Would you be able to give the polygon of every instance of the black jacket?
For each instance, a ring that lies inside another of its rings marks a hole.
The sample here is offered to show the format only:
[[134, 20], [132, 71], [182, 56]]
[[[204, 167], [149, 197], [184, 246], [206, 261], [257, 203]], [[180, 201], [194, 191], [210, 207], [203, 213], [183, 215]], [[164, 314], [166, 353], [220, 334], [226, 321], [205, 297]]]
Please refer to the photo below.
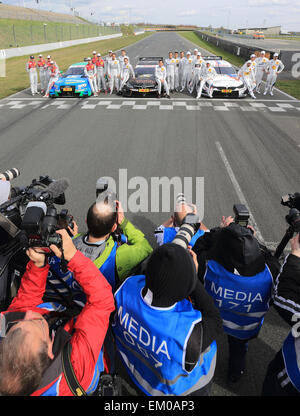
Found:
[[198, 239], [193, 249], [197, 255], [199, 265], [198, 274], [199, 279], [203, 282], [206, 269], [206, 262], [209, 260], [215, 260], [225, 268], [232, 273], [236, 270], [243, 276], [253, 276], [263, 271], [266, 265], [268, 266], [272, 275], [274, 282], [280, 270], [280, 264], [278, 261], [266, 247], [259, 243], [250, 230], [234, 223], [224, 228], [215, 228]]

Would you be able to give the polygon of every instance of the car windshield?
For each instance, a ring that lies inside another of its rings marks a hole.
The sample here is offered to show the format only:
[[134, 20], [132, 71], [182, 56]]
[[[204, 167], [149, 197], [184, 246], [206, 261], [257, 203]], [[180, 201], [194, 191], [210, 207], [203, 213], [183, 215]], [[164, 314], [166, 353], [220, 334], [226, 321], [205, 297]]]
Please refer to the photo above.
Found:
[[81, 76], [79, 75], [84, 75], [84, 67], [80, 66], [82, 67], [77, 66], [79, 67], [72, 67], [68, 68], [68, 70], [63, 74], [63, 78], [64, 77], [72, 75], [76, 75]]
[[236, 72], [234, 68], [233, 67], [229, 67], [222, 66], [218, 67], [215, 67], [217, 74], [235, 75], [236, 75]]
[[135, 68], [135, 77], [139, 79], [152, 78], [154, 75], [155, 67], [137, 67], [139, 68]]

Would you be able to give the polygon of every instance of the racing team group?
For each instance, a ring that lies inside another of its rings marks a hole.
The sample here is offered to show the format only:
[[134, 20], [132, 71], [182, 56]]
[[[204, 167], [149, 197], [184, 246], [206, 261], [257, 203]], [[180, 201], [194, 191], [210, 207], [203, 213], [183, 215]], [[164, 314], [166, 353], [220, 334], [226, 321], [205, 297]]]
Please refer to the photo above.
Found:
[[[201, 97], [205, 83], [209, 97], [213, 97], [213, 81], [217, 74], [215, 69], [208, 60], [204, 59], [198, 49], [194, 49], [192, 56], [191, 52], [169, 52], [168, 59], [160, 60], [155, 70], [155, 76], [158, 86], [158, 98], [160, 98], [163, 89], [166, 97], [170, 99], [170, 92], [182, 92], [186, 89], [192, 95], [196, 89], [197, 100]], [[134, 77], [135, 73], [124, 48], [118, 58], [111, 50], [106, 57], [102, 58], [101, 54], [93, 50], [93, 57], [87, 59], [87, 63], [84, 74], [88, 77], [92, 92], [96, 96], [102, 91], [112, 94], [114, 90], [119, 94], [130, 77]], [[264, 95], [268, 93], [273, 97], [273, 90], [278, 74], [283, 71], [284, 65], [278, 57], [278, 53], [274, 53], [272, 59], [267, 59], [265, 51], [261, 51], [258, 56], [252, 54], [249, 60], [238, 70], [238, 76], [244, 83], [242, 94], [247, 93], [255, 100], [254, 92], [259, 93], [264, 74], [267, 74]], [[26, 65], [26, 69], [29, 74], [31, 90], [32, 95], [38, 94], [38, 70], [40, 79], [41, 93], [48, 98], [50, 90], [59, 77], [59, 67], [49, 54], [46, 61], [41, 54], [39, 59], [36, 63], [33, 55]]]

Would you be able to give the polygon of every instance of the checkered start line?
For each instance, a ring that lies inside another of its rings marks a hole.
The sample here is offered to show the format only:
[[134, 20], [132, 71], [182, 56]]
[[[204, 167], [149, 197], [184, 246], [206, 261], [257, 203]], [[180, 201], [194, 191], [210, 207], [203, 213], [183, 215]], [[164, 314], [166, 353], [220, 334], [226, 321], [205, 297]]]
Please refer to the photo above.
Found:
[[[115, 100], [93, 100], [80, 102], [79, 108], [83, 110], [99, 110], [103, 109], [110, 110], [121, 110], [125, 109], [136, 110], [146, 110], [155, 108], [159, 110], [176, 110], [199, 111], [206, 109], [212, 109], [215, 111], [221, 111], [226, 112], [234, 110], [239, 110], [247, 112], [262, 111], [279, 112], [296, 111], [300, 111], [300, 102], [282, 103], [277, 103], [274, 101], [269, 101], [265, 103], [257, 102], [238, 103], [236, 102], [208, 102], [199, 100], [200, 101], [189, 101], [155, 100], [151, 101]], [[13, 110], [22, 109], [27, 107], [29, 108], [56, 110], [71, 109], [74, 105], [74, 101], [62, 100], [58, 101], [54, 100], [49, 103], [42, 100], [25, 101], [17, 100], [11, 100], [0, 104], [0, 108], [7, 108]]]

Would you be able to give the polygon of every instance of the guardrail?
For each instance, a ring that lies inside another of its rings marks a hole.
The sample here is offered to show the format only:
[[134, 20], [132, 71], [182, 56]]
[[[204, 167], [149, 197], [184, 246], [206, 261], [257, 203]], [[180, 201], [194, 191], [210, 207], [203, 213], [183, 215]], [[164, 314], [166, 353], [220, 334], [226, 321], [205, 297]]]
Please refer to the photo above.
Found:
[[[224, 38], [209, 35], [200, 31], [194, 31], [199, 37], [208, 42], [211, 43], [220, 48], [235, 55], [245, 59], [245, 60], [249, 59], [250, 55], [256, 52], [264, 50], [272, 55], [275, 51], [269, 49], [246, 45], [239, 43], [235, 43], [227, 39], [222, 39]], [[284, 71], [293, 71], [293, 69], [296, 65], [300, 66], [298, 62], [300, 58], [299, 49], [298, 51], [288, 50], [280, 50], [279, 57], [285, 65]]]
[[102, 40], [114, 38], [123, 36], [122, 32], [115, 34], [97, 37], [80, 39], [69, 41], [50, 43], [46, 44], [34, 45], [27, 46], [19, 48], [13, 48], [1, 50], [0, 51], [4, 55], [6, 59], [18, 56], [30, 55], [35, 54], [49, 50], [52, 50], [64, 48], [81, 44], [90, 43]]

